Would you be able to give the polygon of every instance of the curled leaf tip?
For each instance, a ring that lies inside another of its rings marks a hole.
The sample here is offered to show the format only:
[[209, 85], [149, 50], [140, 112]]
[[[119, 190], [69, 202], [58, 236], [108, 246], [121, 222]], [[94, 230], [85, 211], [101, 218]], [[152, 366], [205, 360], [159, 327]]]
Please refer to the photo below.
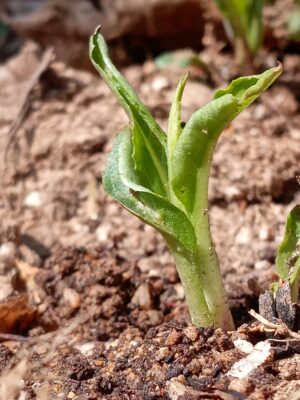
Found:
[[278, 72], [282, 73], [283, 69], [283, 67], [282, 63], [278, 60], [276, 62], [277, 66], [276, 67], [278, 71]]
[[102, 27], [100, 23], [96, 28], [95, 27], [94, 34], [92, 35], [96, 35], [100, 33]]

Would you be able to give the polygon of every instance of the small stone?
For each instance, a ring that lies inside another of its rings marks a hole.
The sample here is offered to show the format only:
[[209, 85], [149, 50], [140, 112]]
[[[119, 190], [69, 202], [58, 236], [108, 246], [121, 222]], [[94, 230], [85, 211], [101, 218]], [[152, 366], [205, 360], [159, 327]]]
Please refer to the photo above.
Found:
[[156, 310], [148, 310], [146, 314], [147, 314], [147, 317], [149, 326], [156, 326], [162, 323], [163, 318], [163, 314], [160, 311]]
[[253, 345], [249, 342], [246, 340], [240, 339], [236, 339], [238, 340], [234, 340], [234, 342], [233, 342], [236, 348], [242, 352], [248, 354], [253, 350]]
[[242, 394], [245, 395], [251, 390], [252, 386], [247, 378], [239, 379], [235, 379], [237, 378], [233, 379], [230, 381], [228, 389]]
[[137, 265], [141, 272], [145, 273], [149, 271], [150, 270], [153, 263], [152, 262], [149, 258], [141, 258], [143, 259], [139, 259]]
[[289, 133], [292, 138], [296, 140], [300, 140], [300, 129], [290, 129]]
[[9, 258], [14, 259], [17, 255], [17, 249], [16, 245], [12, 242], [5, 242], [7, 243], [3, 243], [0, 247], [0, 259], [5, 259]]
[[174, 297], [178, 300], [183, 300], [185, 296], [183, 287], [182, 287], [181, 283], [178, 283], [174, 285], [174, 289], [176, 293], [176, 297]]
[[153, 90], [159, 92], [164, 89], [166, 89], [169, 85], [168, 80], [164, 77], [157, 77], [152, 81], [151, 86]]
[[264, 104], [257, 104], [254, 110], [254, 116], [255, 120], [261, 120], [265, 117], [266, 113], [266, 108]]
[[188, 389], [186, 386], [179, 382], [175, 380], [171, 380], [166, 382], [167, 390], [169, 396], [171, 400], [178, 400], [180, 396], [183, 396], [187, 390]]
[[192, 326], [188, 326], [184, 331], [185, 336], [187, 336], [190, 340], [194, 342], [195, 341], [197, 340], [198, 336], [198, 329], [197, 331], [196, 327]]
[[39, 207], [41, 206], [43, 202], [41, 193], [38, 191], [32, 191], [25, 197], [24, 201], [24, 205], [30, 207]]
[[23, 244], [21, 244], [18, 249], [21, 256], [24, 261], [29, 265], [38, 267], [42, 265], [42, 260], [38, 253], [34, 250], [27, 246]]
[[242, 227], [239, 231], [237, 235], [236, 234], [235, 242], [238, 244], [245, 245], [249, 243], [250, 243], [251, 239], [251, 235], [249, 229], [245, 227]]
[[63, 296], [64, 302], [68, 305], [73, 309], [78, 309], [80, 306], [81, 302], [81, 298], [80, 296], [74, 289], [70, 288], [65, 288], [63, 292]]
[[166, 378], [166, 375], [164, 369], [157, 363], [153, 363], [151, 369], [147, 371], [147, 377], [151, 378], [157, 382], [161, 383], [165, 382]]
[[10, 296], [13, 294], [14, 290], [13, 286], [8, 282], [3, 281], [2, 276], [0, 279], [0, 302], [4, 301], [5, 300]]
[[67, 396], [68, 399], [74, 399], [76, 397], [76, 393], [75, 393], [71, 391], [71, 392], [68, 393]]
[[263, 241], [271, 241], [274, 237], [272, 230], [272, 229], [269, 228], [271, 227], [265, 226], [261, 228], [259, 232], [259, 239]]
[[98, 360], [94, 360], [93, 362], [95, 366], [100, 367], [104, 367], [105, 363], [105, 361], [100, 359]]
[[152, 297], [150, 288], [149, 284], [145, 283], [139, 286], [135, 292], [131, 300], [132, 303], [137, 306], [144, 310], [150, 310], [152, 307]]
[[158, 351], [155, 356], [156, 360], [159, 361], [163, 360], [170, 355], [170, 351], [168, 347], [161, 347]]
[[241, 190], [234, 186], [230, 186], [225, 189], [225, 195], [228, 201], [229, 199], [230, 201], [241, 197]]
[[95, 347], [95, 343], [93, 342], [86, 342], [88, 343], [79, 344], [74, 346], [76, 349], [80, 351], [83, 355], [87, 356], [91, 356]]
[[179, 341], [181, 337], [181, 333], [176, 331], [177, 330], [173, 330], [168, 336], [165, 343], [167, 346], [171, 346], [177, 344]]
[[97, 240], [102, 243], [106, 242], [109, 238], [109, 234], [111, 229], [111, 225], [109, 224], [103, 224], [99, 225], [95, 232], [96, 234]]
[[255, 261], [254, 268], [257, 270], [267, 270], [270, 266], [270, 262], [266, 260], [260, 260], [256, 262]]

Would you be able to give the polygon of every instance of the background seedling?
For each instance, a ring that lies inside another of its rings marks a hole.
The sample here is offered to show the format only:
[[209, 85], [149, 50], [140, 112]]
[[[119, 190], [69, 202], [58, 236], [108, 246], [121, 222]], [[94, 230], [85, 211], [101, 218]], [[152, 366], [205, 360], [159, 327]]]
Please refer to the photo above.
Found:
[[300, 205], [298, 205], [292, 209], [287, 219], [284, 237], [278, 249], [278, 254], [276, 260], [276, 269], [279, 276], [283, 281], [287, 281], [289, 285], [291, 293], [291, 300], [293, 303], [297, 302], [299, 293], [300, 265]]
[[264, 0], [215, 0], [224, 17], [224, 24], [226, 32], [234, 47], [236, 60], [240, 64], [247, 62], [251, 62], [261, 46], [263, 35], [263, 18], [262, 14], [264, 5]]
[[293, 208], [288, 217], [286, 223], [284, 237], [278, 249], [276, 260], [276, 270], [280, 280], [271, 284], [269, 290], [259, 296], [259, 311], [262, 316], [273, 322], [282, 322], [287, 325], [290, 329], [294, 328], [297, 318], [297, 304], [299, 296], [300, 264], [300, 204]]
[[104, 189], [127, 209], [145, 222], [157, 229], [165, 239], [174, 258], [184, 289], [192, 321], [197, 326], [214, 326], [230, 330], [234, 328], [226, 294], [224, 289], [217, 257], [210, 232], [208, 212], [208, 183], [211, 163], [216, 142], [224, 128], [274, 82], [281, 72], [281, 66], [273, 68], [261, 74], [236, 79], [225, 89], [216, 91], [213, 101], [194, 113], [183, 128], [181, 122], [181, 100], [187, 76], [179, 82], [169, 117], [168, 136], [155, 121], [147, 107], [142, 103], [128, 83], [111, 62], [103, 35], [96, 31], [90, 41], [90, 53], [93, 64], [122, 105], [130, 120], [130, 125], [117, 135], [103, 177]]

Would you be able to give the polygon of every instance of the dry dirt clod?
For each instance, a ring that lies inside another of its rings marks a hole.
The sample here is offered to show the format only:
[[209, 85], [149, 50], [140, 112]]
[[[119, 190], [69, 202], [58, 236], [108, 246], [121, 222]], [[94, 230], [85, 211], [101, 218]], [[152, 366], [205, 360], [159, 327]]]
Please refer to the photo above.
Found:
[[155, 358], [159, 361], [160, 361], [166, 358], [171, 354], [169, 348], [167, 347], [161, 347], [157, 352], [155, 356]]
[[0, 260], [9, 258], [10, 259], [14, 259], [17, 255], [18, 251], [16, 246], [15, 243], [11, 242], [6, 242], [0, 245]]
[[172, 330], [170, 334], [168, 336], [165, 342], [166, 345], [168, 346], [172, 346], [178, 343], [180, 340], [182, 336], [181, 333], [175, 330]]
[[181, 383], [177, 381], [174, 378], [167, 382], [167, 386], [168, 388], [167, 390], [171, 400], [177, 400], [186, 393], [187, 389], [187, 387]]
[[81, 298], [79, 294], [74, 289], [70, 288], [65, 288], [63, 292], [63, 297], [65, 304], [74, 309], [74, 310], [79, 308], [81, 303]]
[[14, 259], [10, 258], [10, 256], [2, 256], [0, 259], [0, 301], [4, 301], [15, 292], [18, 288], [18, 273]]
[[185, 335], [186, 336], [193, 342], [196, 341], [199, 335], [199, 333], [196, 327], [192, 326], [189, 326], [183, 331]]

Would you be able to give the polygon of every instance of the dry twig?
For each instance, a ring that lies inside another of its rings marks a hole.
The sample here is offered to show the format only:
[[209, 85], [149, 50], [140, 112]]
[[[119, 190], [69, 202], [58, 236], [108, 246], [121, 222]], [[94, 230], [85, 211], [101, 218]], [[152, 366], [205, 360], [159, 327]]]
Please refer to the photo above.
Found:
[[262, 324], [267, 332], [273, 332], [277, 334], [288, 336], [292, 337], [298, 340], [300, 340], [300, 334], [295, 332], [294, 332], [288, 328], [285, 324], [281, 323], [276, 324], [267, 320], [267, 319], [262, 316], [254, 311], [255, 310], [251, 310], [250, 309], [249, 314]]

